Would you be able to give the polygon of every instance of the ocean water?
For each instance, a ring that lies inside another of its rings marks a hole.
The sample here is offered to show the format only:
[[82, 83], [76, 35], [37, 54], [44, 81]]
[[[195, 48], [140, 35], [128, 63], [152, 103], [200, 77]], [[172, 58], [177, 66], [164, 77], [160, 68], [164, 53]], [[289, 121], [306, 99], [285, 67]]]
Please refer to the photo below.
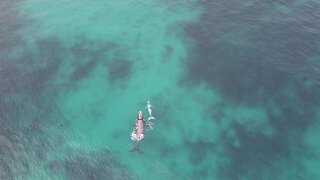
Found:
[[[245, 0], [241, 1], [201, 0], [111, 0], [107, 1], [97, 0], [0, 0], [0, 179], [76, 179], [118, 179], [155, 179], [280, 180], [320, 180], [320, 43], [320, 2], [313, 0], [263, 1]], [[137, 113], [141, 109], [147, 119], [146, 104], [148, 100], [152, 102], [155, 128], [146, 132], [140, 146], [142, 153], [129, 152], [135, 145], [130, 138]]]

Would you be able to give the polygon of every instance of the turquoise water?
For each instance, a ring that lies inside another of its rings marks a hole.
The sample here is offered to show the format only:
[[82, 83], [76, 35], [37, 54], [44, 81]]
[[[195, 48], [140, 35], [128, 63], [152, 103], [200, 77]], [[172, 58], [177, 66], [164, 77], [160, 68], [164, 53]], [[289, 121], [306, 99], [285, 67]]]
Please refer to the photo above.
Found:
[[[304, 0], [285, 2], [256, 2], [249, 0], [239, 2], [211, 1], [159, 1], [153, 0], [95, 1], [3, 0], [0, 4], [0, 111], [0, 179], [294, 179], [319, 179], [320, 156], [319, 121], [320, 91], [319, 87], [320, 25], [317, 21], [320, 16], [320, 4], [315, 1]], [[129, 152], [135, 145], [130, 136], [138, 110], [142, 110], [147, 119], [146, 102], [152, 101], [155, 128], [146, 132], [140, 147], [142, 154]]]

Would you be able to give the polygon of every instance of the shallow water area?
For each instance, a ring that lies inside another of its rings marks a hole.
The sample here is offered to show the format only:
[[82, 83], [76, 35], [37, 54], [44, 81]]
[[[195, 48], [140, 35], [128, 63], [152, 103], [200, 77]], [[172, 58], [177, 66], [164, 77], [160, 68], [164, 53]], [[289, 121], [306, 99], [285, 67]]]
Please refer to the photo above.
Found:
[[[100, 1], [81, 0], [77, 1], [20, 0], [12, 1], [5, 0], [0, 2], [0, 30], [0, 121], [2, 125], [0, 131], [0, 179], [238, 179], [318, 179], [319, 153], [319, 80], [320, 65], [317, 61], [320, 55], [319, 23], [315, 20], [320, 17], [320, 4], [315, 1], [301, 0], [284, 3], [278, 2], [255, 2], [248, 0], [242, 2], [177, 0], [173, 2], [152, 0]], [[146, 106], [149, 99], [153, 106], [155, 128], [146, 132], [140, 146], [142, 153], [129, 152], [135, 145], [130, 138], [138, 110], [143, 111], [146, 120], [148, 114]]]

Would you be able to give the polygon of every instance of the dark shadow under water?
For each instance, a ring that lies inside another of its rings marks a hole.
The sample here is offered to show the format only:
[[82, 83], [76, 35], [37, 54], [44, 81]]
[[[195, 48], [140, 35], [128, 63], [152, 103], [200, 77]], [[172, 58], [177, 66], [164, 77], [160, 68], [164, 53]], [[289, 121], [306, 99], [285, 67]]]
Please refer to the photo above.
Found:
[[[201, 1], [205, 11], [200, 19], [186, 29], [186, 34], [195, 43], [191, 48], [185, 74], [180, 83], [185, 87], [192, 86], [204, 82], [211, 88], [218, 91], [226, 100], [236, 105], [242, 105], [252, 107], [263, 107], [268, 113], [268, 122], [275, 131], [274, 135], [267, 135], [261, 132], [255, 132], [235, 121], [226, 131], [230, 129], [234, 130], [241, 146], [234, 146], [223, 131], [221, 135], [222, 157], [229, 163], [221, 163], [219, 169], [219, 178], [224, 179], [240, 179], [244, 177], [251, 179], [281, 179], [283, 172], [289, 173], [294, 169], [300, 169], [289, 176], [295, 178], [309, 177], [308, 171], [301, 164], [303, 159], [309, 156], [313, 150], [306, 146], [302, 138], [305, 132], [317, 121], [316, 114], [320, 103], [319, 64], [314, 61], [320, 57], [319, 46], [320, 38], [319, 23], [314, 23], [320, 16], [319, 10], [320, 6], [317, 2], [307, 2], [298, 7], [293, 7], [293, 3], [282, 4], [291, 10], [287, 13], [277, 11], [275, 2], [259, 2], [243, 1], [238, 3], [223, 1]], [[203, 154], [198, 159], [190, 158], [195, 165], [208, 153], [216, 153], [215, 146], [204, 142], [200, 139], [194, 144], [186, 144], [194, 154]], [[222, 110], [218, 117], [213, 111], [208, 112], [212, 117], [214, 123], [219, 121], [215, 118], [221, 119], [224, 115]], [[279, 109], [281, 113], [275, 113], [273, 109]], [[204, 145], [197, 145], [200, 141]], [[313, 32], [307, 31], [313, 28]], [[280, 168], [284, 172], [276, 170]], [[192, 148], [200, 146], [203, 148]]]

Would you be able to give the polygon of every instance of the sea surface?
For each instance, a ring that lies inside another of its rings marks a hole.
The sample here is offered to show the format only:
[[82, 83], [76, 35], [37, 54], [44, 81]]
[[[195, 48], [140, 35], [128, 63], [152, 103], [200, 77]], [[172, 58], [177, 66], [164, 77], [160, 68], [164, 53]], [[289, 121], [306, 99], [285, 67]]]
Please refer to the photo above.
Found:
[[[0, 0], [0, 180], [7, 180], [65, 180], [162, 180], [166, 179], [181, 180], [320, 180], [320, 0], [286, 0], [272, 1], [240, 0], [27, 0]], [[130, 138], [138, 111], [143, 111], [145, 119], [149, 116], [146, 107], [147, 101], [152, 102], [154, 119], [154, 130], [146, 130], [140, 145], [141, 153], [129, 151], [136, 145]]]

